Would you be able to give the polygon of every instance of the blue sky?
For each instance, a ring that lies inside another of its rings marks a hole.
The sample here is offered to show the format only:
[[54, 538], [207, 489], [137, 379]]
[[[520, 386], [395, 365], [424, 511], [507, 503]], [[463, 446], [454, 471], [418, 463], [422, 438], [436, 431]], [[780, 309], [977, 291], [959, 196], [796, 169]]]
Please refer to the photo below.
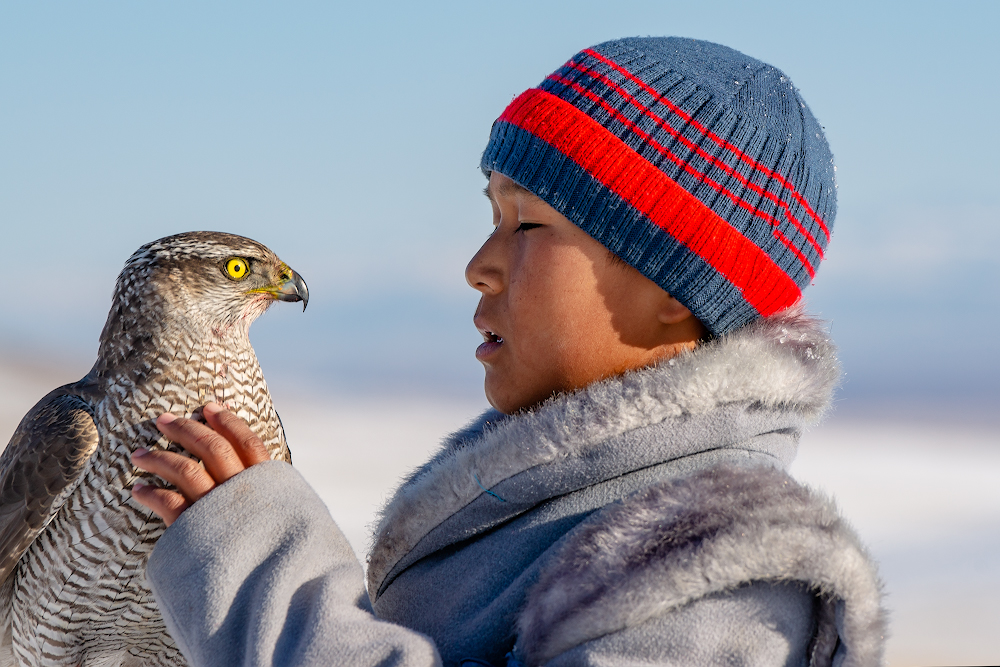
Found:
[[998, 79], [1000, 2], [683, 3], [677, 2], [234, 3], [0, 2], [0, 217], [7, 282], [0, 311], [0, 341], [7, 355], [56, 356], [85, 370], [93, 358], [115, 276], [128, 255], [143, 242], [193, 228], [243, 233], [267, 244], [307, 278], [313, 296], [308, 312], [277, 307], [254, 327], [253, 339], [269, 377], [359, 390], [412, 389], [462, 395], [480, 391], [481, 370], [472, 355], [479, 338], [470, 322], [477, 295], [464, 284], [462, 268], [492, 227], [477, 162], [492, 122], [514, 95], [535, 84], [579, 49], [607, 39], [636, 34], [681, 35], [721, 42], [778, 66], [795, 81], [826, 130], [838, 165], [840, 206], [829, 255], [807, 295], [811, 308], [829, 320], [844, 357], [846, 402], [888, 397], [962, 400], [972, 394], [999, 396], [1000, 259]]

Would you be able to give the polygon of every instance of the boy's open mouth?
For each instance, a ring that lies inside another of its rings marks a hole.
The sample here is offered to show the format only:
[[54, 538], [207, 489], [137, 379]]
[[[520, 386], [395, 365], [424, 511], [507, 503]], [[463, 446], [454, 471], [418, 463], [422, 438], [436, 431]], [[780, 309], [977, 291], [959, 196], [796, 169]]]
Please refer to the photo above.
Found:
[[484, 363], [494, 355], [499, 352], [504, 342], [503, 337], [493, 332], [486, 329], [479, 329], [485, 341], [476, 349], [476, 358]]

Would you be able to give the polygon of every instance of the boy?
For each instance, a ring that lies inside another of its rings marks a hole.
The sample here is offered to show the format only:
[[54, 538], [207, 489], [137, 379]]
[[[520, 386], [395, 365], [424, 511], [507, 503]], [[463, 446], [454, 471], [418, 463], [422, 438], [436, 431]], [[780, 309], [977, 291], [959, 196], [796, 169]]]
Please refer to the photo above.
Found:
[[164, 434], [203, 460], [204, 470], [168, 452], [136, 452], [135, 464], [172, 482], [179, 492], [141, 486], [133, 495], [175, 526], [165, 533], [149, 562], [148, 575], [171, 633], [194, 665], [242, 664], [379, 665], [872, 664], [880, 662], [884, 620], [874, 566], [832, 506], [785, 475], [802, 428], [826, 411], [838, 373], [834, 352], [822, 329], [796, 306], [825, 250], [835, 209], [832, 159], [821, 129], [791, 84], [778, 70], [722, 46], [679, 38], [620, 39], [583, 51], [542, 83], [514, 100], [495, 123], [483, 160], [496, 230], [468, 265], [467, 279], [482, 295], [474, 320], [485, 339], [475, 354], [486, 368], [486, 395], [495, 409], [449, 439], [439, 453], [404, 482], [382, 513], [369, 559], [367, 593], [353, 554], [321, 503], [291, 467], [270, 461], [247, 426], [214, 403], [204, 409], [208, 426], [164, 414], [157, 423]]

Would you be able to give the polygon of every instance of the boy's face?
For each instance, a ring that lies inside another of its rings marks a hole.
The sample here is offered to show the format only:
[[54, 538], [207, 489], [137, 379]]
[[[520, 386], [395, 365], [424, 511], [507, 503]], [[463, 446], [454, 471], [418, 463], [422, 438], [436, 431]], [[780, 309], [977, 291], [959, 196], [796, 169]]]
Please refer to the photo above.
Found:
[[547, 204], [504, 175], [493, 172], [487, 190], [493, 209], [494, 232], [467, 266], [466, 277], [471, 286], [483, 293], [473, 321], [486, 340], [475, 353], [486, 369], [485, 388], [487, 398], [494, 407], [508, 414], [536, 405], [555, 393], [581, 388], [597, 380], [640, 368], [694, 346], [706, 331], [685, 307], [632, 267], [614, 259], [606, 248]]

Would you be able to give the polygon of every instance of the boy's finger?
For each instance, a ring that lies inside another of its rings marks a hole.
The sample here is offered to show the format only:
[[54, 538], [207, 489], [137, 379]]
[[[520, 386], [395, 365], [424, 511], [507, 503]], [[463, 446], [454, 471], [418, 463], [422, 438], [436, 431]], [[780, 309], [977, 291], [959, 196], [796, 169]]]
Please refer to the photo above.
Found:
[[156, 421], [157, 428], [171, 440], [202, 461], [209, 475], [220, 484], [242, 471], [245, 467], [240, 456], [228, 440], [208, 426], [192, 419], [178, 418], [169, 413], [163, 413]]
[[210, 426], [232, 444], [243, 463], [247, 467], [269, 460], [270, 456], [262, 442], [245, 421], [217, 403], [211, 402], [204, 406], [203, 411], [206, 420]]
[[150, 509], [164, 520], [167, 526], [171, 525], [190, 504], [177, 492], [166, 489], [145, 485], [137, 482], [133, 485], [132, 496], [136, 501]]
[[134, 465], [143, 470], [154, 474], [176, 487], [177, 491], [189, 503], [194, 503], [218, 485], [209, 474], [197, 461], [173, 452], [163, 451], [147, 451], [143, 449], [139, 449], [132, 453], [131, 460]]

